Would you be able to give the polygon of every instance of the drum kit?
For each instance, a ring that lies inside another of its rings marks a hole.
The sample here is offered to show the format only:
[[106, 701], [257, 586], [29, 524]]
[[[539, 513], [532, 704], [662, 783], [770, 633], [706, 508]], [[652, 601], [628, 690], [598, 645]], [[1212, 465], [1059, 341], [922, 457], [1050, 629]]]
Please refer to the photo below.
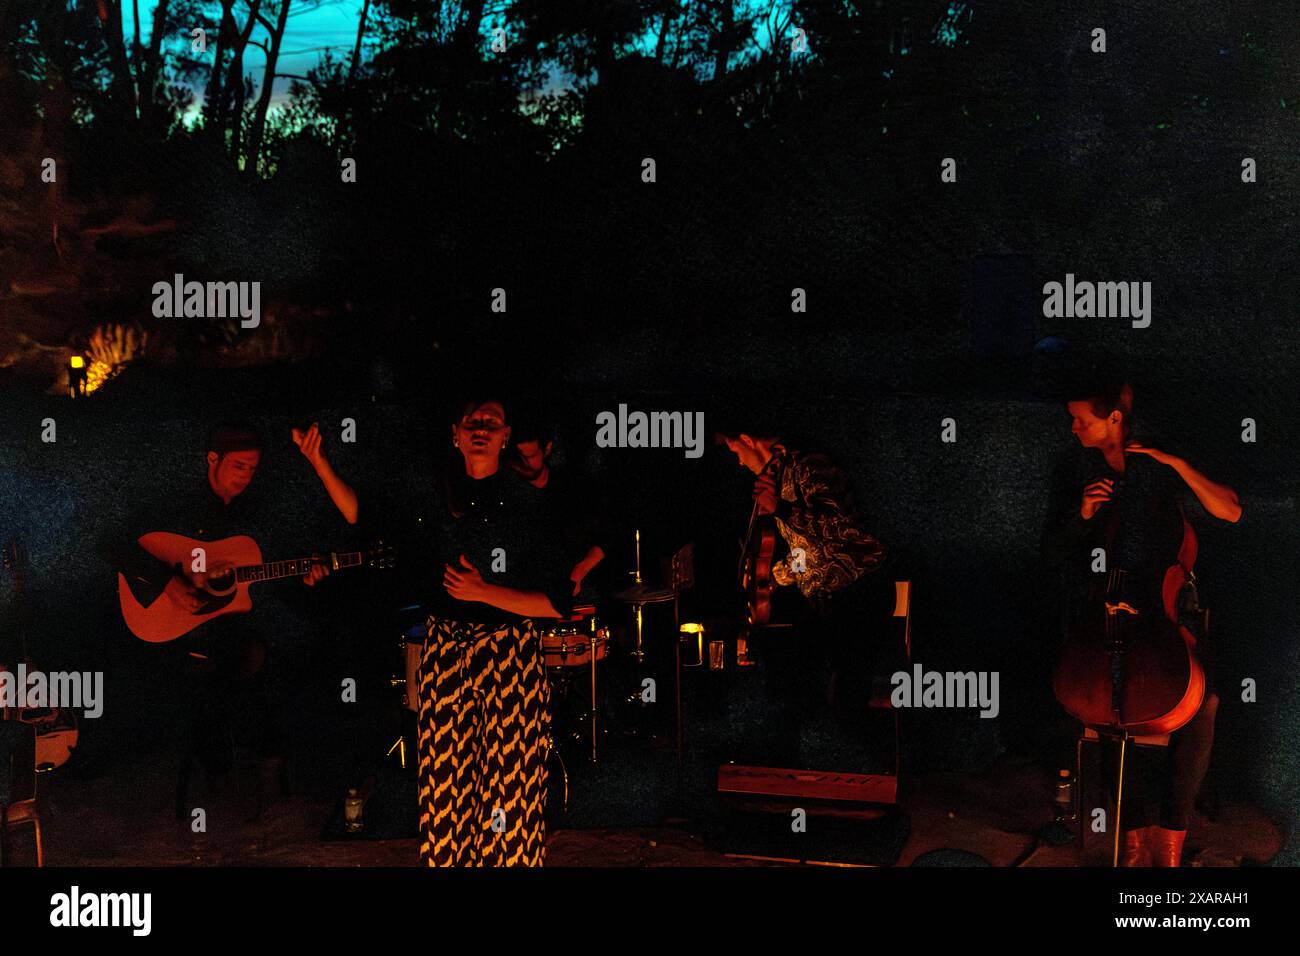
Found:
[[[602, 732], [599, 678], [614, 644], [612, 628], [602, 621], [593, 598], [584, 592], [585, 601], [573, 608], [572, 614], [540, 628], [540, 651], [551, 690], [552, 712], [557, 718], [570, 709], [563, 705], [582, 694], [581, 708], [568, 716], [563, 729], [568, 740], [584, 740], [590, 763], [597, 763]], [[612, 596], [617, 604], [631, 609], [634, 644], [628, 656], [639, 670], [646, 660], [644, 607], [672, 603], [674, 634], [678, 627], [678, 603], [681, 592], [693, 584], [693, 546], [688, 544], [672, 558], [669, 588], [650, 587], [641, 580], [640, 533], [636, 531], [636, 564], [631, 587]], [[427, 629], [419, 605], [411, 605], [398, 612], [408, 623], [415, 614], [420, 620], [404, 629], [399, 642], [404, 671], [391, 677], [390, 684], [401, 693], [401, 707], [413, 713], [418, 712], [418, 673]], [[407, 741], [405, 732], [393, 742], [386, 756], [397, 756], [403, 768], [407, 767]], [[559, 759], [567, 805], [568, 776], [555, 742], [556, 719], [548, 741], [553, 755]], [[679, 685], [677, 697], [677, 749], [680, 763], [682, 738]]]

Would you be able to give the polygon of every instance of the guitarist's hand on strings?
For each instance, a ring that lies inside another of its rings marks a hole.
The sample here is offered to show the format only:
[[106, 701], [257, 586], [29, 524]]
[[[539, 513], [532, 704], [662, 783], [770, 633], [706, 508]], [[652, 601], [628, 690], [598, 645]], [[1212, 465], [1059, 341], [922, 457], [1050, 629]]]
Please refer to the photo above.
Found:
[[203, 602], [196, 586], [189, 578], [178, 573], [169, 580], [163, 592], [173, 603], [186, 612], [194, 613], [199, 610]]
[[1110, 500], [1114, 489], [1114, 480], [1107, 478], [1095, 480], [1084, 488], [1079, 515], [1085, 520], [1091, 520], [1102, 505]]
[[753, 488], [753, 496], [758, 505], [758, 513], [764, 515], [770, 515], [776, 511], [777, 497], [775, 477], [769, 472], [764, 472], [755, 480]]
[[313, 556], [313, 564], [310, 571], [302, 579], [306, 585], [311, 586], [326, 577], [330, 573], [328, 565], [318, 556]]

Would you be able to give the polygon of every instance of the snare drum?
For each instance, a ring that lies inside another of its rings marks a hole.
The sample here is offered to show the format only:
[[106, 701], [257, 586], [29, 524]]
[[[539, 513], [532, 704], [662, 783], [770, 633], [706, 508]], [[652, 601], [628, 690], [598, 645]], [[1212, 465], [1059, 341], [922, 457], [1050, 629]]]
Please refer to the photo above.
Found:
[[592, 663], [593, 641], [596, 661], [601, 661], [607, 656], [609, 644], [607, 628], [598, 627], [594, 606], [575, 607], [573, 616], [558, 621], [555, 625], [542, 631], [541, 640], [544, 662], [546, 668], [572, 668], [588, 666]]

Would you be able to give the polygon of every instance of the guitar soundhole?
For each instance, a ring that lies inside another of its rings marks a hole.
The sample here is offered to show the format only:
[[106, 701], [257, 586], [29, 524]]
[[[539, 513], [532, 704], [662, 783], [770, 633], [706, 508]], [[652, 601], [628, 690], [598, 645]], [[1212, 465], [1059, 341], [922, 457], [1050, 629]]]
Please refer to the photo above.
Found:
[[210, 592], [217, 595], [223, 595], [230, 592], [235, 587], [235, 572], [233, 568], [228, 568], [214, 574], [209, 574], [206, 579], [206, 589]]

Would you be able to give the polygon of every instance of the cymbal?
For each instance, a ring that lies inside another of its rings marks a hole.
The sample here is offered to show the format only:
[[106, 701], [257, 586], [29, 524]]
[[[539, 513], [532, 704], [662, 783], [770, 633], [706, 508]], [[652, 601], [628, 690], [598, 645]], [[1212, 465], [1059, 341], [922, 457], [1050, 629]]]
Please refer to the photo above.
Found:
[[673, 600], [679, 593], [670, 588], [653, 588], [643, 584], [638, 584], [614, 595], [615, 600], [625, 604], [638, 605], [667, 602]]

